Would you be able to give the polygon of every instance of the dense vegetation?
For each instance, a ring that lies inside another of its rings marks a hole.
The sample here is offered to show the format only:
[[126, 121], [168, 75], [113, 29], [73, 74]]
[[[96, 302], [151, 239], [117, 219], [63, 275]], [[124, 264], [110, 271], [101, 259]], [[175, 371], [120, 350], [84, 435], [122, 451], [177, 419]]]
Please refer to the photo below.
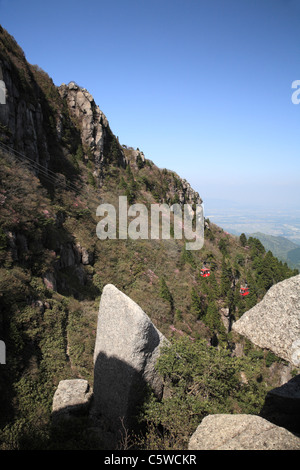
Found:
[[248, 354], [242, 357], [234, 357], [228, 348], [218, 348], [208, 345], [205, 340], [191, 341], [187, 336], [173, 342], [161, 357], [158, 363], [158, 369], [164, 379], [168, 392], [166, 398], [158, 402], [151, 393], [145, 404], [141, 414], [142, 422], [147, 422], [146, 431], [141, 443], [144, 449], [186, 449], [190, 437], [204, 417], [209, 414], [224, 413], [237, 413], [256, 414], [263, 406], [266, 392], [269, 388], [265, 382], [261, 384], [263, 373], [262, 362], [263, 354], [249, 348]]
[[279, 236], [274, 236], [261, 233], [257, 232], [250, 235], [255, 238], [259, 239], [262, 243], [267, 251], [271, 251], [278, 259], [282, 261], [286, 261], [290, 268], [295, 268], [299, 270], [300, 266], [300, 246], [286, 238]]
[[[0, 389], [2, 402], [0, 418], [0, 449], [53, 448], [86, 448], [95, 446], [86, 435], [82, 421], [68, 430], [53, 430], [51, 426], [51, 408], [53, 395], [60, 379], [83, 377], [93, 384], [93, 356], [98, 306], [103, 286], [108, 283], [114, 284], [139, 304], [157, 326], [174, 344], [162, 359], [159, 366], [170, 390], [169, 398], [158, 404], [150, 394], [141, 415], [143, 437], [134, 437], [135, 445], [147, 448], [179, 448], [186, 445], [188, 435], [208, 412], [258, 412], [269, 384], [277, 383], [268, 366], [278, 358], [253, 349], [244, 341], [244, 357], [236, 358], [235, 345], [240, 339], [234, 338], [230, 328], [231, 322], [257, 303], [272, 285], [297, 273], [265, 250], [257, 238], [232, 237], [207, 219], [205, 225], [205, 245], [199, 252], [186, 251], [184, 240], [99, 240], [96, 236], [96, 207], [104, 200], [118, 207], [118, 195], [126, 195], [129, 203], [141, 202], [147, 205], [157, 202], [176, 203], [183, 188], [182, 180], [172, 171], [159, 169], [154, 163], [127, 147], [122, 147], [111, 132], [106, 144], [102, 170], [102, 184], [93, 176], [96, 165], [92, 149], [82, 148], [79, 132], [51, 80], [42, 70], [28, 65], [21, 50], [9, 35], [1, 28], [1, 58], [10, 62], [12, 73], [24, 99], [35, 103], [38, 95], [45, 116], [44, 123], [52, 158], [48, 174], [0, 150], [0, 330], [7, 349], [6, 365], [0, 366]], [[55, 120], [58, 114], [63, 114], [62, 141], [57, 140]], [[2, 126], [0, 130], [1, 142], [11, 143], [12, 131]], [[199, 271], [205, 261], [211, 270], [210, 278], [202, 278]], [[243, 299], [238, 290], [247, 281], [251, 294]], [[129, 160], [126, 169], [119, 165], [121, 152]], [[82, 263], [83, 249], [87, 260]], [[184, 361], [176, 361], [177, 353]]]

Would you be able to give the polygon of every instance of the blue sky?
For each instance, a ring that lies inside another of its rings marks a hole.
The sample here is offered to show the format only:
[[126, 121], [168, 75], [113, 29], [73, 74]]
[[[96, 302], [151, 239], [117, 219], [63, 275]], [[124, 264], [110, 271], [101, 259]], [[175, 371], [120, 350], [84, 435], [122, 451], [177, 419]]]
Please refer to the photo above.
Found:
[[73, 1], [0, 0], [0, 23], [17, 41], [24, 51], [28, 61], [43, 68], [57, 85], [73, 80], [89, 90], [108, 119], [112, 130], [123, 144], [139, 148], [160, 167], [172, 169], [190, 182], [208, 206], [213, 199], [232, 200], [246, 205], [269, 206], [276, 208], [280, 205], [287, 208], [300, 205], [300, 106], [292, 103], [292, 81], [300, 79], [300, 0], [101, 0]]

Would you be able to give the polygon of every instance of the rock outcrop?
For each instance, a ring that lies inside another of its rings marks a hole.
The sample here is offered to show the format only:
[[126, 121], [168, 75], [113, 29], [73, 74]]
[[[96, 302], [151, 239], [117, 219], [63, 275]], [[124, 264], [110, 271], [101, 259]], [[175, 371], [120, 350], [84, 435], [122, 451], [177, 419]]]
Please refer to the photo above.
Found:
[[179, 192], [179, 199], [181, 203], [191, 203], [195, 201], [197, 204], [201, 204], [203, 202], [201, 198], [198, 193], [194, 190], [188, 182], [187, 180], [180, 178], [181, 184], [182, 184], [182, 188]]
[[[90, 149], [93, 153], [96, 165], [100, 166], [103, 161], [104, 156], [105, 140], [109, 139], [110, 130], [108, 121], [106, 117], [94, 100], [91, 94], [84, 88], [79, 87], [75, 82], [71, 82], [67, 85], [63, 83], [59, 88], [59, 92], [62, 98], [67, 102], [69, 111], [79, 126], [80, 130], [82, 145], [84, 149]], [[126, 166], [126, 159], [120, 148], [119, 149], [122, 161], [120, 163], [124, 166]]]
[[100, 160], [103, 153], [104, 145], [104, 138], [106, 130], [108, 127], [108, 122], [105, 116], [95, 103], [91, 94], [86, 89], [79, 87], [75, 82], [71, 82], [67, 85], [63, 84], [59, 87], [60, 96], [67, 101], [68, 107], [71, 113], [77, 120], [80, 126], [82, 142], [85, 147], [93, 148], [95, 156]]
[[283, 428], [275, 425], [268, 421], [258, 416], [241, 414], [237, 415], [216, 414], [205, 417], [189, 441], [189, 450], [300, 450], [300, 438]]
[[92, 397], [92, 392], [87, 381], [83, 379], [75, 379], [71, 380], [64, 380], [60, 381], [53, 398], [52, 411], [53, 420], [57, 422], [62, 419], [67, 419], [75, 415], [81, 415], [87, 413]]
[[297, 367], [300, 367], [300, 275], [296, 275], [271, 287], [262, 300], [256, 305], [244, 314], [237, 322], [233, 324], [233, 330], [249, 339], [254, 344], [262, 348], [270, 349], [278, 356]]
[[125, 425], [130, 425], [135, 412], [136, 407], [144, 396], [146, 385], [148, 385], [153, 389], [157, 396], [161, 397], [163, 392], [163, 385], [155, 369], [155, 365], [160, 353], [161, 346], [167, 342], [163, 335], [158, 331], [149, 318], [137, 304], [113, 285], [106, 285], [102, 294], [99, 310], [96, 341], [94, 355], [94, 398], [92, 410], [93, 414], [107, 420], [111, 427], [117, 429], [120, 425], [120, 420], [123, 420]]

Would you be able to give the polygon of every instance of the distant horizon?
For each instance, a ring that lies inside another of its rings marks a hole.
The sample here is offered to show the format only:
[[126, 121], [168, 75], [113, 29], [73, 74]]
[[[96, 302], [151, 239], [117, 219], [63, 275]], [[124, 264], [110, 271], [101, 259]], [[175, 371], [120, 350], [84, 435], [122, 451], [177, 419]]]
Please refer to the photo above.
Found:
[[300, 209], [290, 208], [289, 212], [284, 208], [278, 208], [275, 211], [274, 207], [258, 207], [251, 205], [246, 206], [245, 204], [236, 202], [234, 207], [230, 206], [228, 200], [213, 204], [203, 202], [204, 210], [204, 217], [231, 234], [239, 236], [242, 233], [254, 233], [259, 232], [266, 235], [270, 235], [287, 239], [300, 246]]
[[300, 206], [296, 203], [292, 204], [288, 206], [283, 203], [275, 203], [260, 201], [246, 201], [230, 199], [225, 199], [210, 197], [206, 197], [208, 198], [203, 199], [203, 204], [207, 207], [214, 211], [219, 209], [220, 211], [224, 209], [230, 209], [238, 211], [243, 211], [244, 209], [247, 213], [256, 211], [260, 213], [263, 212], [271, 212], [275, 214], [279, 213], [283, 213], [291, 215], [293, 214], [300, 217]]

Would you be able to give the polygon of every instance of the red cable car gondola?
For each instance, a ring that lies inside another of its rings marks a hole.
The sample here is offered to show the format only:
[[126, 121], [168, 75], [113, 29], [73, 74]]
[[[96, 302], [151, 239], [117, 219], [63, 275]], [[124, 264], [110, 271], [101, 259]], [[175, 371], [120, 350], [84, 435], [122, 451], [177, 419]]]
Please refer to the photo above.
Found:
[[209, 277], [210, 275], [210, 270], [207, 268], [205, 266], [206, 263], [204, 263], [202, 269], [201, 268], [200, 273], [201, 277]]
[[247, 284], [244, 285], [246, 286], [241, 287], [240, 290], [240, 295], [244, 297], [248, 295], [249, 295], [250, 291], [249, 293], [249, 287], [248, 289]]

